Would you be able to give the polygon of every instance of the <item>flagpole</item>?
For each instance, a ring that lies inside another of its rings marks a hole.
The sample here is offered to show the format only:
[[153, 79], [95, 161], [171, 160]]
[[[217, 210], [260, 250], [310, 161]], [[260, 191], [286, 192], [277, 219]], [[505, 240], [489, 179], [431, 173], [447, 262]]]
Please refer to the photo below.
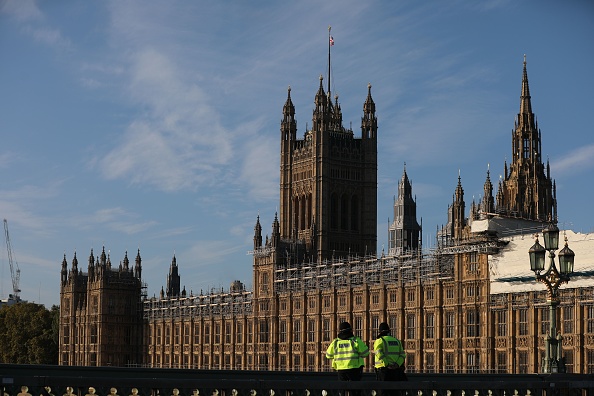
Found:
[[330, 95], [330, 87], [331, 89], [330, 82], [330, 76], [331, 68], [330, 64], [331, 60], [330, 56], [331, 54], [331, 26], [329, 26], [328, 29], [328, 95]]

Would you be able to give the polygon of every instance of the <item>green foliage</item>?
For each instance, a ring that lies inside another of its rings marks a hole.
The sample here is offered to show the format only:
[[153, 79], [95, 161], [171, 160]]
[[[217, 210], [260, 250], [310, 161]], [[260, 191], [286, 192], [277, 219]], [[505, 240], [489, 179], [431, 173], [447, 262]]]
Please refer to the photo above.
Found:
[[0, 310], [0, 363], [27, 364], [58, 364], [58, 330], [59, 308], [54, 306], [48, 311], [43, 305], [23, 302], [10, 306], [3, 306]]

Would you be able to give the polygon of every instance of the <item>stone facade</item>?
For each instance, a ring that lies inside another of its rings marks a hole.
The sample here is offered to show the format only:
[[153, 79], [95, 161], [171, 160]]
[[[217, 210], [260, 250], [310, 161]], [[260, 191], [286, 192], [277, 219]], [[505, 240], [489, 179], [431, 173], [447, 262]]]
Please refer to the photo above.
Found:
[[[220, 369], [300, 370], [316, 371], [331, 370], [324, 353], [342, 321], [350, 321], [357, 335], [372, 345], [380, 322], [388, 322], [396, 336], [402, 339], [407, 352], [407, 369], [412, 372], [472, 372], [537, 373], [544, 353], [544, 333], [547, 328], [546, 291], [501, 290], [502, 279], [494, 277], [493, 264], [502, 253], [510, 250], [512, 235], [537, 232], [548, 218], [556, 222], [555, 185], [541, 159], [541, 143], [531, 108], [525, 60], [520, 109], [513, 138], [513, 161], [499, 185], [496, 200], [488, 171], [484, 188], [485, 195], [479, 204], [472, 203], [468, 218], [460, 176], [448, 212], [448, 223], [438, 233], [437, 249], [421, 250], [422, 230], [416, 219], [416, 207], [406, 169], [400, 182], [391, 225], [389, 251], [376, 256], [377, 198], [377, 121], [370, 85], [363, 109], [360, 138], [343, 126], [339, 99], [331, 100], [330, 85], [325, 93], [321, 82], [315, 97], [312, 125], [301, 140], [296, 137], [297, 125], [289, 88], [281, 123], [280, 215], [274, 218], [270, 235], [263, 239], [259, 216], [254, 227], [253, 290], [247, 290], [240, 281], [234, 281], [228, 290], [215, 290], [191, 296], [181, 289], [175, 256], [167, 280], [167, 289], [157, 298], [145, 299], [136, 314], [142, 314], [142, 357], [133, 362], [151, 367], [186, 367]], [[594, 373], [594, 284], [581, 281], [562, 289], [558, 328], [563, 331], [563, 351], [570, 372]], [[62, 303], [68, 307], [73, 291], [63, 263]], [[506, 234], [494, 225], [506, 219], [521, 222], [521, 226]], [[584, 280], [594, 275], [586, 265], [576, 265], [575, 278]], [[535, 284], [533, 277], [518, 277], [510, 283]], [[61, 359], [61, 364], [93, 364], [91, 361]], [[132, 302], [141, 299], [140, 284], [129, 297]], [[61, 317], [63, 327], [74, 319], [63, 310]], [[99, 348], [99, 345], [79, 344], [79, 350]], [[74, 344], [60, 344], [63, 353]], [[527, 271], [529, 265], [527, 248], [524, 259]], [[111, 294], [111, 289], [101, 288], [102, 293]], [[83, 307], [79, 316], [89, 317]], [[365, 367], [372, 368], [371, 357]]]

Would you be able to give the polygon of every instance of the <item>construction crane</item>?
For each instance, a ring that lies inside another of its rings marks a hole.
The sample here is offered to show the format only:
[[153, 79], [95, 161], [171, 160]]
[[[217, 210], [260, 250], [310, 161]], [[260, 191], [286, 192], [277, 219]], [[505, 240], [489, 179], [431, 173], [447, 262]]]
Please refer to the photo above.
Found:
[[12, 296], [17, 303], [20, 299], [19, 294], [21, 290], [19, 289], [20, 277], [20, 270], [15, 259], [13, 262], [12, 248], [8, 228], [8, 223], [6, 219], [4, 219], [4, 223], [5, 239], [7, 250], [10, 269], [12, 281], [13, 292]]

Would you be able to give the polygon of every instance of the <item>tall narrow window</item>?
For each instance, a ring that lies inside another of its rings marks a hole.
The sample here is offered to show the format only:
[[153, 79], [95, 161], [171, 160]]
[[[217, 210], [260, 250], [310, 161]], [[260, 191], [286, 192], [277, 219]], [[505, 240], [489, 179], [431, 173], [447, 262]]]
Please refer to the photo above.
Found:
[[479, 315], [478, 311], [474, 310], [469, 310], [466, 315], [467, 321], [467, 332], [466, 337], [480, 337], [480, 330]]
[[[587, 316], [586, 314], [587, 319], [586, 332], [589, 333], [594, 333], [594, 305], [590, 305], [586, 307], [587, 311]], [[591, 363], [594, 364], [594, 361]]]
[[507, 311], [498, 311], [496, 312], [497, 320], [497, 336], [507, 336]]
[[331, 196], [330, 205], [330, 214], [331, 212], [330, 220], [330, 224], [332, 229], [337, 229], [338, 227], [338, 201], [337, 197], [335, 193], [334, 192]]
[[524, 374], [528, 373], [528, 353], [525, 351], [520, 351], [518, 354], [518, 364], [519, 374]]
[[542, 308], [539, 310], [541, 315], [541, 331], [540, 333], [544, 335], [549, 334], [550, 321], [549, 316], [550, 312], [549, 311], [549, 307], [544, 307], [546, 308]]
[[435, 318], [434, 313], [428, 313], [425, 318], [426, 334], [426, 338], [432, 339], [435, 338], [435, 325], [434, 320]]
[[526, 309], [520, 309], [518, 314], [519, 316], [519, 327], [518, 325], [519, 331], [519, 335], [522, 336], [528, 335], [528, 310]]
[[446, 312], [446, 319], [445, 334], [445, 338], [454, 338], [455, 330], [455, 313], [453, 312]]
[[416, 338], [416, 329], [415, 318], [416, 318], [414, 314], [407, 314], [406, 318], [407, 334], [407, 339], [411, 339], [411, 340]]
[[359, 207], [358, 198], [357, 196], [353, 196], [351, 202], [351, 228], [354, 232], [359, 230]]
[[287, 324], [286, 320], [281, 320], [279, 326], [279, 342], [283, 343], [286, 342], [287, 330]]
[[569, 334], [573, 333], [574, 323], [574, 307], [572, 306], [564, 306], [562, 311], [563, 315], [563, 333], [568, 334]]
[[296, 342], [300, 342], [301, 340], [301, 322], [300, 320], [296, 320], [294, 321], [293, 332], [293, 341]]
[[309, 321], [308, 319], [307, 330], [307, 341], [310, 342], [315, 342], [315, 320], [311, 319]]
[[344, 193], [341, 198], [341, 226], [340, 228], [344, 230], [348, 230], [349, 226], [348, 217], [349, 212], [348, 207], [348, 197]]

